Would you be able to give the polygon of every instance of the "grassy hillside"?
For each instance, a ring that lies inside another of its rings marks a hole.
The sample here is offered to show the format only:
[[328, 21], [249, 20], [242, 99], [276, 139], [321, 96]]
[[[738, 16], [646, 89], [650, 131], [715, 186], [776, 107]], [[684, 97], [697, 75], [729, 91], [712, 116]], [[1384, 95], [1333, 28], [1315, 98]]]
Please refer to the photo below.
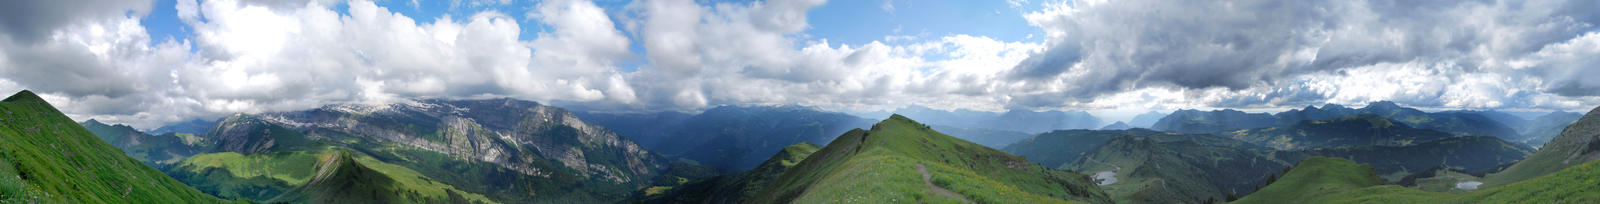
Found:
[[1498, 173], [1487, 176], [1484, 181], [1486, 186], [1499, 186], [1536, 177], [1594, 160], [1600, 159], [1600, 107], [1597, 107], [1563, 130], [1561, 134], [1543, 146], [1538, 152]]
[[780, 176], [790, 168], [796, 165], [822, 147], [809, 143], [799, 143], [785, 148], [752, 170], [736, 174], [727, 175], [681, 183], [670, 183], [666, 185], [650, 187], [640, 192], [636, 199], [642, 203], [737, 203], [755, 197], [762, 189]]
[[155, 167], [164, 167], [182, 160], [199, 152], [199, 147], [191, 146], [199, 138], [185, 133], [170, 133], [158, 135], [150, 135], [136, 130], [129, 126], [123, 125], [108, 125], [95, 120], [89, 120], [79, 124], [98, 137], [112, 145], [124, 151], [126, 155]]
[[1234, 203], [1301, 203], [1322, 202], [1342, 198], [1334, 194], [1353, 191], [1361, 188], [1383, 184], [1371, 166], [1359, 164], [1348, 160], [1324, 157], [1312, 157], [1304, 160], [1299, 163], [1289, 172], [1272, 184], [1254, 193], [1239, 199]]
[[223, 201], [186, 186], [154, 169], [124, 155], [120, 150], [105, 142], [29, 91], [23, 91], [0, 101], [0, 178], [0, 203], [217, 203]]
[[315, 151], [291, 151], [257, 154], [243, 154], [231, 152], [215, 153], [197, 155], [174, 166], [168, 173], [206, 192], [227, 198], [239, 198], [262, 202], [362, 203], [356, 201], [375, 201], [381, 203], [413, 202], [422, 203], [451, 202], [494, 202], [483, 196], [467, 192], [434, 180], [406, 167], [382, 162], [368, 156], [356, 153], [349, 153], [344, 148], [326, 148]]
[[936, 132], [926, 126], [897, 114], [875, 125], [871, 130], [853, 130], [839, 137], [822, 149], [811, 155], [762, 190], [754, 203], [796, 202], [803, 203], [842, 202], [882, 203], [915, 202], [946, 203], [968, 201], [983, 203], [1049, 203], [1073, 201], [1083, 202], [1106, 203], [1110, 200], [1083, 175], [1069, 172], [1050, 170], [1032, 163], [1022, 158]]
[[1126, 131], [1093, 131], [1085, 130], [1059, 131], [1040, 135], [1009, 146], [1006, 150], [1049, 165], [1062, 160], [1073, 160], [1054, 166], [1058, 168], [1095, 175], [1106, 192], [1120, 203], [1150, 203], [1203, 202], [1207, 200], [1225, 200], [1227, 194], [1245, 195], [1264, 185], [1275, 176], [1280, 176], [1287, 167], [1308, 157], [1323, 156], [1351, 159], [1359, 163], [1374, 165], [1380, 174], [1394, 181], [1427, 169], [1442, 168], [1459, 169], [1471, 172], [1491, 171], [1531, 155], [1533, 150], [1525, 145], [1507, 142], [1491, 137], [1458, 137], [1403, 146], [1369, 146], [1313, 149], [1305, 150], [1276, 150], [1226, 138], [1199, 134], [1178, 134], [1135, 129]]
[[1406, 146], [1365, 146], [1289, 151], [1296, 154], [1283, 154], [1288, 161], [1299, 161], [1295, 157], [1323, 156], [1349, 159], [1359, 163], [1372, 165], [1386, 181], [1396, 181], [1408, 175], [1419, 173], [1432, 168], [1441, 167], [1475, 173], [1490, 172], [1528, 157], [1536, 151], [1525, 144], [1507, 142], [1494, 137], [1478, 136], [1466, 136], [1428, 142]]
[[1477, 190], [1456, 194], [1431, 192], [1394, 185], [1382, 185], [1366, 166], [1340, 159], [1324, 158], [1306, 159], [1278, 182], [1242, 199], [1235, 203], [1591, 203], [1600, 202], [1600, 188], [1595, 188], [1600, 182], [1600, 163], [1590, 162], [1524, 181], [1503, 186]]
[[1271, 150], [1239, 148], [1224, 146], [1202, 145], [1187, 141], [1173, 141], [1163, 142], [1154, 137], [1119, 136], [1081, 157], [1073, 163], [1063, 164], [1060, 168], [1093, 174], [1108, 194], [1119, 203], [1196, 203], [1225, 200], [1227, 194], [1242, 195], [1252, 191], [1267, 180], [1270, 175], [1278, 174], [1289, 165], [1265, 152]]

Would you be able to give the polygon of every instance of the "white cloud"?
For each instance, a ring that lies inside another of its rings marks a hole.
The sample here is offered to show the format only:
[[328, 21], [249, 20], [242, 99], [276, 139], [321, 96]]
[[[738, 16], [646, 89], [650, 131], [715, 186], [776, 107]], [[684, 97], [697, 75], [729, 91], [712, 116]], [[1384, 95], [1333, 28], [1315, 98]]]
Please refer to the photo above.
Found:
[[[343, 102], [384, 102], [399, 98], [504, 96], [622, 110], [691, 110], [726, 104], [795, 104], [847, 110], [889, 109], [906, 105], [998, 111], [1009, 109], [1075, 109], [1108, 110], [1204, 108], [1270, 109], [1327, 103], [1356, 104], [1387, 100], [1424, 107], [1578, 109], [1600, 103], [1600, 83], [1582, 77], [1599, 75], [1600, 33], [1593, 32], [1600, 17], [1591, 1], [1466, 2], [1450, 1], [1401, 2], [1373, 1], [1296, 2], [1262, 1], [1194, 2], [1119, 1], [1043, 2], [1045, 8], [1023, 16], [1043, 32], [1042, 41], [1007, 42], [983, 36], [949, 35], [883, 36], [885, 43], [839, 44], [808, 35], [807, 13], [826, 2], [819, 0], [777, 0], [746, 2], [700, 2], [689, 0], [639, 0], [617, 9], [603, 8], [588, 0], [544, 0], [517, 17], [489, 10], [466, 16], [444, 16], [425, 23], [367, 1], [178, 1], [176, 16], [188, 25], [189, 39], [153, 43], [141, 23], [148, 1], [73, 10], [63, 15], [34, 13], [41, 21], [21, 23], [7, 17], [0, 31], [0, 89], [34, 89], [77, 119], [93, 118], [151, 128], [162, 123], [241, 112], [296, 110]], [[473, 7], [509, 4], [496, 0], [456, 2]], [[637, 72], [623, 72], [617, 67], [639, 61]], [[30, 4], [31, 8], [58, 8], [51, 4]], [[548, 29], [522, 30], [530, 23]], [[1006, 1], [1015, 7], [1027, 1]]]
[[[31, 45], [2, 40], [5, 80], [50, 95], [68, 114], [152, 128], [162, 123], [239, 112], [276, 111], [302, 109], [329, 103], [389, 100], [398, 97], [428, 97], [511, 96], [534, 100], [603, 101], [632, 102], [635, 94], [612, 63], [628, 56], [628, 42], [599, 8], [589, 1], [552, 1], [539, 5], [537, 21], [555, 28], [552, 32], [539, 34], [533, 41], [518, 41], [522, 31], [516, 19], [494, 12], [482, 12], [458, 21], [448, 16], [423, 24], [365, 0], [348, 2], [349, 15], [341, 15], [323, 2], [305, 1], [292, 7], [279, 2], [266, 3], [220, 0], [200, 2], [178, 2], [179, 17], [191, 27], [194, 41], [167, 42], [151, 46], [138, 17], [112, 18], [82, 22], [57, 30], [49, 42]], [[191, 56], [191, 47], [199, 52]]]

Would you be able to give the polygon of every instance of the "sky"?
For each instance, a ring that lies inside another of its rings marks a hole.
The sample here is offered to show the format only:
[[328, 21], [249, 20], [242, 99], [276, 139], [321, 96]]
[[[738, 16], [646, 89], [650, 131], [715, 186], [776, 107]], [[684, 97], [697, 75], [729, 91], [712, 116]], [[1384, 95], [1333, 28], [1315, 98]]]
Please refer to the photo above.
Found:
[[864, 0], [842, 1], [808, 0], [723, 1], [693, 0], [348, 0], [63, 0], [0, 2], [0, 91], [33, 90], [75, 119], [129, 124], [144, 130], [191, 119], [213, 119], [230, 114], [301, 110], [342, 103], [389, 103], [412, 98], [521, 98], [579, 110], [632, 112], [701, 110], [721, 105], [803, 105], [844, 112], [866, 112], [911, 106], [988, 111], [1025, 110], [1084, 110], [1116, 120], [1152, 110], [1203, 109], [1279, 110], [1326, 104], [1357, 106], [1385, 100], [1427, 110], [1586, 111], [1600, 104], [1600, 60], [1600, 11], [1600, 2], [1590, 0], [1464, 1], [1454, 0], [1228, 1], [1082, 0]]

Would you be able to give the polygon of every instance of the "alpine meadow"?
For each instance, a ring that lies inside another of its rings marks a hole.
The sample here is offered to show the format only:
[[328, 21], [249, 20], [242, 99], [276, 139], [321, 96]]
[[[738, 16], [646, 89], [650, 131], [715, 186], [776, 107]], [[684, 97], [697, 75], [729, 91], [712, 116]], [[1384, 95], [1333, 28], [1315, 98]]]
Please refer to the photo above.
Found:
[[1600, 0], [1405, 0], [961, 0], [0, 0], [0, 94], [0, 167], [0, 204], [67, 203], [292, 203], [297, 204], [502, 203], [617, 204], [934, 203], [1024, 204], [1045, 203], [1139, 204], [1284, 203], [1600, 203], [1600, 79]]

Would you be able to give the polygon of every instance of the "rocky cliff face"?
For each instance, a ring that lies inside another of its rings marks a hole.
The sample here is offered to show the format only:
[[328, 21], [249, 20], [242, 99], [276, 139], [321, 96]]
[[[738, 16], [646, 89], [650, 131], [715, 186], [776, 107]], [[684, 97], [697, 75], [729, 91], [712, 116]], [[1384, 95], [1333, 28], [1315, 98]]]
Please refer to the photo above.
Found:
[[[310, 142], [302, 144], [328, 144], [361, 147], [365, 146], [413, 148], [444, 154], [453, 157], [492, 163], [531, 176], [549, 177], [553, 174], [578, 173], [585, 179], [597, 179], [617, 184], [644, 183], [666, 165], [664, 159], [605, 129], [585, 123], [564, 109], [541, 105], [535, 102], [506, 99], [474, 100], [449, 100], [425, 99], [387, 104], [351, 104], [331, 105], [307, 111], [268, 113], [231, 117], [218, 124], [207, 138], [239, 138], [235, 139], [218, 139], [217, 151], [256, 152], [283, 147], [286, 142], [302, 138]], [[274, 126], [293, 131], [300, 136], [284, 135], [263, 137], [276, 130]], [[559, 163], [556, 167], [541, 163]]]

